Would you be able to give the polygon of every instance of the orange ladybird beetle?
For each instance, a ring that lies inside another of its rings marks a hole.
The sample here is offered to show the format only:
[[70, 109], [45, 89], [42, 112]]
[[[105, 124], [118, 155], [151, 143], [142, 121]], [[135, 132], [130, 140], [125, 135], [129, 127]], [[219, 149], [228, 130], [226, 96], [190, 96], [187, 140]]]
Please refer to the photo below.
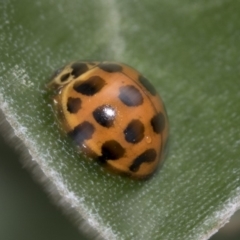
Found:
[[73, 62], [56, 71], [51, 80], [49, 87], [54, 88], [55, 90], [54, 102], [56, 106], [56, 111], [63, 129], [88, 157], [95, 159], [109, 169], [121, 174], [125, 174], [134, 178], [143, 179], [151, 176], [159, 164], [163, 159], [164, 151], [168, 136], [168, 120], [164, 105], [160, 97], [150, 82], [136, 70], [125, 64], [113, 62]]

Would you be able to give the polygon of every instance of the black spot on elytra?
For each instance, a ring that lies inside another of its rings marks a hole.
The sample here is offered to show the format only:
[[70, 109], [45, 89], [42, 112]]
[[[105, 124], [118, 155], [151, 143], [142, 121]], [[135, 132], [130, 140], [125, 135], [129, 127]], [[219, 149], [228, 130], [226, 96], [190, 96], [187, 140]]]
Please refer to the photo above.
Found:
[[144, 127], [143, 123], [139, 120], [132, 120], [128, 125], [124, 131], [125, 139], [127, 142], [134, 143], [134, 144], [139, 142], [143, 139], [144, 135]]
[[107, 72], [111, 73], [115, 72], [119, 72], [122, 71], [122, 66], [117, 64], [109, 63], [100, 63], [98, 66], [99, 68]]
[[91, 96], [95, 94], [101, 90], [104, 86], [105, 85], [105, 81], [101, 78], [98, 76], [93, 76], [88, 79], [84, 81], [80, 81], [75, 83], [73, 87], [75, 91], [84, 95]]
[[159, 112], [161, 113], [156, 114], [151, 120], [151, 124], [154, 132], [156, 133], [160, 133], [164, 130], [165, 126], [165, 118], [163, 114], [164, 113]]
[[71, 113], [77, 113], [81, 107], [81, 99], [79, 98], [75, 98], [69, 97], [67, 103], [67, 111]]
[[83, 63], [73, 63], [71, 66], [72, 70], [72, 74], [74, 77], [75, 78], [76, 78], [87, 71], [88, 71], [88, 67], [87, 64]]
[[113, 126], [113, 125], [115, 118], [116, 112], [115, 114], [115, 109], [109, 105], [103, 105], [97, 108], [93, 111], [93, 116], [94, 118], [101, 126], [109, 128], [109, 127]]
[[87, 140], [91, 139], [93, 134], [95, 130], [94, 126], [89, 122], [85, 121], [84, 122], [76, 126], [73, 130], [68, 133], [69, 137], [78, 145], [82, 145], [85, 140]]
[[120, 92], [119, 97], [120, 99], [125, 105], [130, 106], [138, 106], [142, 104], [143, 102], [143, 98], [139, 90], [135, 87], [131, 85], [127, 85], [120, 88]]
[[62, 75], [60, 79], [61, 82], [67, 81], [70, 75], [70, 73], [65, 73], [67, 74]]
[[102, 145], [101, 150], [102, 155], [98, 158], [101, 163], [105, 163], [108, 160], [116, 160], [120, 158], [124, 155], [125, 151], [125, 150], [118, 142], [114, 140], [109, 140], [111, 141], [107, 141]]
[[153, 149], [149, 149], [145, 151], [140, 155], [136, 158], [134, 160], [132, 164], [129, 168], [129, 170], [133, 172], [137, 172], [139, 169], [142, 163], [148, 163], [152, 162], [156, 159], [157, 155], [156, 151]]
[[155, 96], [157, 92], [156, 91], [155, 87], [150, 83], [148, 79], [147, 79], [141, 75], [139, 77], [139, 82], [144, 86], [146, 90], [150, 92], [153, 96]]

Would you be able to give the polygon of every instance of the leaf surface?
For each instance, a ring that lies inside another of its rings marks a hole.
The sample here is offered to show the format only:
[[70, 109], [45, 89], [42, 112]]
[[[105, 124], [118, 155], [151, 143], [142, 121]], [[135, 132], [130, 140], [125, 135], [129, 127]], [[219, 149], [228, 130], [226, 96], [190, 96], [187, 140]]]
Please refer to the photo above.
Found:
[[[240, 56], [240, 27], [239, 2], [231, 0], [205, 1], [169, 1], [165, 0], [121, 1], [110, 0], [92, 1], [62, 0], [54, 1], [6, 0], [0, 2], [1, 31], [0, 40], [0, 106], [16, 134], [23, 142], [28, 149], [32, 157], [63, 198], [104, 239], [206, 239], [221, 227], [239, 207], [240, 197], [240, 126]], [[45, 86], [53, 71], [64, 64], [76, 59], [83, 60], [113, 60], [127, 63], [135, 67], [152, 81], [164, 100], [169, 116], [171, 131], [170, 149], [167, 159], [161, 171], [148, 181], [138, 182], [105, 173], [98, 165], [81, 157], [59, 130], [53, 112], [51, 95]]]

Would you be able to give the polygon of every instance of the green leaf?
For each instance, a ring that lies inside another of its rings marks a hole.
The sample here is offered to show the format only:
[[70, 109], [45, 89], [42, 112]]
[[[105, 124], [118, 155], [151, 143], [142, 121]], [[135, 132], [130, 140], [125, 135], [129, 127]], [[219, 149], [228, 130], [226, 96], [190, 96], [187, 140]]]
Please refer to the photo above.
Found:
[[[240, 205], [240, 126], [240, 56], [240, 27], [239, 2], [231, 0], [205, 1], [176, 0], [128, 1], [102, 0], [98, 1], [78, 0], [39, 1], [23, 0], [0, 0], [0, 72], [0, 105], [15, 133], [27, 147], [33, 159], [67, 205], [71, 207], [77, 216], [81, 216], [103, 239], [207, 239], [223, 225]], [[151, 80], [164, 99], [170, 120], [171, 133], [170, 150], [164, 166], [150, 181], [139, 182], [105, 173], [97, 164], [82, 158], [62, 134], [56, 123], [53, 112], [51, 95], [45, 86], [53, 70], [75, 59], [106, 60], [113, 60], [127, 63], [135, 67]]]

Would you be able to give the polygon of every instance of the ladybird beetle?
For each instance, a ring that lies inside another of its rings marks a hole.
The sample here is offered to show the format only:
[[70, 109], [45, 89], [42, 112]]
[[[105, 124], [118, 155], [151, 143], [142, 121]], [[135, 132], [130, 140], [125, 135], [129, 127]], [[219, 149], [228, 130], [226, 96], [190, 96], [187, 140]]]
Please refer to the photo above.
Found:
[[113, 62], [73, 62], [63, 67], [54, 73], [48, 86], [55, 89], [54, 101], [59, 120], [63, 129], [88, 157], [95, 159], [109, 169], [113, 170], [114, 172], [126, 174], [134, 178], [142, 179], [151, 176], [163, 158], [164, 151], [168, 136], [168, 121], [167, 114], [162, 101], [156, 90], [148, 80], [136, 70], [125, 64]]

